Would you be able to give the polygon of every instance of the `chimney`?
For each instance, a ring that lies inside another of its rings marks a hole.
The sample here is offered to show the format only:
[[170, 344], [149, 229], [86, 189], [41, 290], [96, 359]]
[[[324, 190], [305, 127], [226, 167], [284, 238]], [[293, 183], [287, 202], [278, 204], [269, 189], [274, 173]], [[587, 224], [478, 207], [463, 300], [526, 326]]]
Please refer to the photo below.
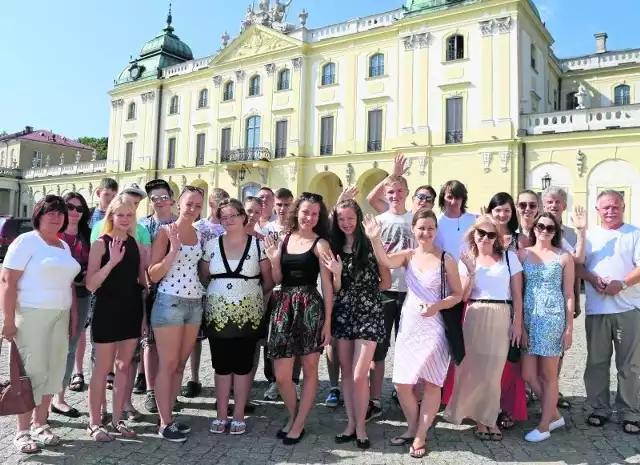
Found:
[[602, 32], [594, 34], [594, 36], [596, 40], [596, 53], [599, 53], [598, 54], [607, 52], [607, 42], [608, 36], [606, 32]]
[[33, 132], [33, 127], [31, 126], [26, 126], [25, 129], [25, 134], [29, 134]]

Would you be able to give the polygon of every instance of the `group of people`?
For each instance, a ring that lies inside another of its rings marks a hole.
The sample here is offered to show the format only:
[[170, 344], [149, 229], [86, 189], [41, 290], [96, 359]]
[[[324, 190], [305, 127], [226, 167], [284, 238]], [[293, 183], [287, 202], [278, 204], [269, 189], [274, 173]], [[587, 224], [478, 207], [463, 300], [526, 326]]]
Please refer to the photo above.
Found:
[[[92, 345], [88, 435], [99, 443], [137, 436], [131, 424], [141, 418], [131, 401], [132, 392], [146, 393], [145, 409], [158, 415], [158, 436], [173, 442], [185, 442], [192, 428], [174, 417], [178, 395], [194, 397], [202, 390], [198, 375], [202, 340], [208, 339], [216, 389], [216, 416], [209, 427], [212, 434], [242, 435], [247, 431], [246, 415], [253, 407], [249, 394], [263, 346], [268, 401], [281, 397], [289, 417], [277, 435], [285, 445], [297, 444], [305, 435], [305, 423], [317, 397], [320, 356], [326, 348], [331, 384], [327, 405], [336, 406], [343, 399], [348, 421], [334, 441], [370, 448], [365, 423], [380, 416], [385, 362], [395, 328], [392, 398], [401, 406], [408, 429], [390, 441], [392, 446], [408, 446], [412, 458], [427, 454], [426, 435], [443, 403], [445, 420], [457, 424], [468, 418], [476, 422], [475, 435], [479, 440], [500, 441], [504, 430], [527, 418], [527, 399], [539, 398], [543, 412], [537, 427], [526, 434], [525, 441], [541, 442], [566, 423], [559, 410], [568, 405], [557, 389], [562, 357], [571, 346], [582, 280], [586, 291], [587, 363], [584, 382], [593, 411], [586, 422], [597, 428], [610, 419], [609, 364], [615, 346], [619, 388], [615, 403], [624, 433], [640, 434], [640, 270], [640, 230], [624, 222], [625, 201], [617, 191], [602, 191], [597, 200], [598, 226], [587, 229], [586, 210], [577, 206], [570, 216], [574, 229], [562, 224], [567, 206], [567, 192], [552, 185], [541, 194], [523, 190], [515, 200], [505, 191], [494, 195], [479, 216], [467, 212], [468, 193], [462, 182], [449, 181], [437, 192], [429, 185], [414, 189], [411, 211], [405, 209], [409, 194], [404, 157], [397, 156], [392, 173], [370, 192], [366, 200], [379, 215], [365, 215], [356, 200], [357, 188], [347, 188], [329, 212], [320, 194], [262, 187], [256, 195], [238, 201], [217, 187], [208, 196], [198, 187], [186, 186], [176, 197], [165, 180], [151, 180], [143, 189], [131, 183], [119, 193], [116, 181], [105, 178], [97, 191], [99, 203], [92, 211], [80, 194], [48, 195], [36, 204], [33, 214], [34, 231], [20, 235], [10, 246], [2, 270], [3, 337], [15, 340], [34, 390], [35, 411], [19, 415], [15, 444], [22, 453], [32, 453], [61, 441], [48, 425], [48, 413], [79, 417], [79, 412], [65, 402], [65, 390], [84, 388], [85, 327], [90, 329]], [[148, 196], [154, 214], [136, 220], [137, 205]], [[191, 379], [180, 391], [187, 360], [191, 359]], [[113, 389], [112, 414], [107, 414], [106, 389]], [[208, 201], [209, 218], [200, 218], [203, 204]]]

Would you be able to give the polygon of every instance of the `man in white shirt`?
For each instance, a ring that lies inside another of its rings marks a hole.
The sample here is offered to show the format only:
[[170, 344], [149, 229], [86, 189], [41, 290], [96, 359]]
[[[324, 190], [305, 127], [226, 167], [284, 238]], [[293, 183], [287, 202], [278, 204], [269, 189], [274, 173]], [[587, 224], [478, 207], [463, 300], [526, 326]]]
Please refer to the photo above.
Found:
[[468, 193], [465, 186], [462, 182], [455, 180], [450, 180], [443, 185], [439, 194], [438, 203], [439, 207], [443, 213], [438, 220], [438, 227], [434, 244], [443, 250], [452, 254], [456, 260], [460, 259], [461, 252], [466, 249], [464, 242], [465, 233], [474, 225], [477, 216], [466, 211], [468, 197]]
[[277, 217], [274, 211], [275, 195], [271, 188], [263, 185], [257, 193], [257, 197], [261, 199], [262, 203], [262, 214], [258, 221], [256, 222], [255, 227], [256, 232], [265, 235], [265, 229], [268, 223], [275, 221]]
[[640, 435], [640, 229], [623, 222], [625, 207], [624, 200], [618, 191], [606, 190], [599, 194], [596, 203], [601, 224], [587, 232], [586, 258], [584, 267], [578, 267], [579, 274], [585, 280], [586, 309], [587, 362], [584, 376], [587, 399], [594, 411], [587, 419], [589, 426], [603, 426], [611, 415], [609, 384], [610, 363], [613, 354], [612, 343], [615, 348], [618, 386], [615, 402], [617, 411], [623, 424], [623, 431], [629, 434]]

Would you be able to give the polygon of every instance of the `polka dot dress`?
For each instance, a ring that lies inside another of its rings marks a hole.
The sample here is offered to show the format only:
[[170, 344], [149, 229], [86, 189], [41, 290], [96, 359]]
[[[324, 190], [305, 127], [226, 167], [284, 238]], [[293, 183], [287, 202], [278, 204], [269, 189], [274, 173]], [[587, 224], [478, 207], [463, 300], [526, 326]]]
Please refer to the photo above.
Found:
[[203, 294], [203, 288], [198, 277], [198, 264], [203, 254], [201, 242], [200, 232], [196, 230], [198, 239], [195, 245], [189, 245], [181, 244], [180, 249], [167, 273], [158, 286], [158, 292], [165, 294], [191, 299], [201, 298]]

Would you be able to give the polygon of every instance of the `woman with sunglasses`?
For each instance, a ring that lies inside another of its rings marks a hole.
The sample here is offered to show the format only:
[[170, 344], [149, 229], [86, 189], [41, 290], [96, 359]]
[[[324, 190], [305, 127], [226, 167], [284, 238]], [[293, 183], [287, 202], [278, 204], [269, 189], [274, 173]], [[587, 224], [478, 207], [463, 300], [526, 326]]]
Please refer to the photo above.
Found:
[[466, 356], [456, 371], [456, 380], [451, 400], [445, 412], [445, 418], [452, 423], [459, 424], [467, 417], [477, 423], [475, 434], [480, 440], [500, 441], [504, 437], [496, 422], [500, 411], [501, 379], [510, 345], [519, 346], [522, 332], [522, 265], [513, 251], [505, 251], [499, 236], [500, 225], [491, 215], [481, 215], [466, 234], [467, 251], [462, 254], [459, 266], [463, 289], [463, 300], [469, 301], [463, 325]]
[[525, 190], [519, 193], [517, 201], [517, 207], [519, 215], [520, 225], [519, 232], [523, 235], [528, 238], [538, 215], [539, 209], [539, 200], [537, 194], [533, 191], [529, 190]]
[[[525, 440], [531, 442], [540, 442], [549, 438], [552, 431], [566, 424], [557, 407], [558, 395], [558, 367], [561, 355], [572, 345], [573, 315], [575, 301], [574, 284], [574, 258], [562, 249], [560, 225], [552, 213], [543, 213], [538, 216], [530, 236], [532, 246], [521, 251], [519, 255], [524, 268], [524, 313], [523, 354], [522, 365], [524, 378], [542, 403], [542, 414], [538, 427], [525, 435]], [[584, 261], [584, 249], [581, 257], [577, 257], [577, 261]]]
[[[321, 195], [305, 192], [294, 202], [285, 228], [287, 232], [283, 239], [276, 242], [271, 236], [265, 237], [265, 250], [271, 263], [274, 283], [282, 285], [271, 316], [271, 330], [268, 342], [269, 354], [273, 361], [277, 385], [289, 415], [287, 423], [277, 434], [286, 446], [297, 444], [305, 435], [305, 422], [316, 398], [318, 381], [318, 365], [322, 349], [331, 342], [331, 322], [333, 302], [333, 288], [331, 272], [321, 264], [321, 257], [332, 254], [327, 238], [329, 237], [329, 223], [327, 210]], [[298, 407], [295, 386], [292, 380], [294, 360], [301, 356], [304, 380], [300, 402]], [[318, 292], [318, 275], [321, 281], [322, 295]]]
[[[73, 336], [69, 340], [69, 346], [66, 369], [63, 381], [63, 390], [56, 394], [52, 400], [51, 411], [56, 414], [76, 419], [80, 414], [78, 410], [68, 405], [65, 400], [65, 388], [75, 391], [80, 391], [84, 388], [83, 363], [86, 345], [86, 333], [85, 328], [89, 314], [89, 308], [90, 294], [85, 285], [90, 246], [89, 210], [83, 195], [72, 191], [63, 196], [68, 212], [68, 224], [66, 229], [57, 236], [64, 240], [69, 247], [72, 257], [81, 265], [81, 271], [74, 280], [74, 295], [77, 311], [76, 327], [73, 332]], [[72, 376], [75, 367], [75, 372]]]
[[202, 300], [203, 288], [199, 280], [198, 266], [203, 254], [200, 232], [192, 225], [200, 214], [204, 200], [203, 189], [187, 185], [182, 191], [178, 199], [179, 218], [169, 226], [163, 226], [153, 242], [148, 273], [151, 282], [158, 284], [157, 293], [151, 312], [151, 323], [155, 338], [159, 364], [155, 384], [156, 401], [160, 419], [158, 435], [162, 438], [171, 442], [184, 442], [192, 428], [173, 419], [172, 412], [181, 387], [185, 365], [194, 347], [202, 321]]

